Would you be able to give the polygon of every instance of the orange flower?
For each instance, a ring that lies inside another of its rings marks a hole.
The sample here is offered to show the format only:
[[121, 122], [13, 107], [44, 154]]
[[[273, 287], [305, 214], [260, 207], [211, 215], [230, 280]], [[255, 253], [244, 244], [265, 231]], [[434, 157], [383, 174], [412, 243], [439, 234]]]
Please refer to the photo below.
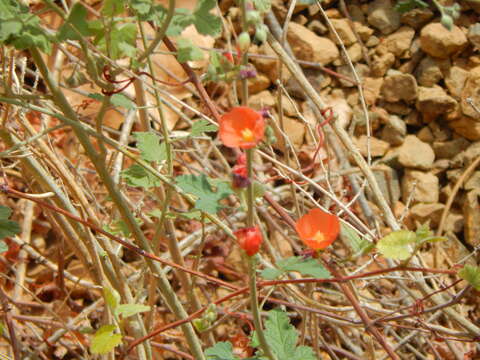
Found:
[[260, 245], [263, 239], [261, 232], [258, 226], [253, 227], [243, 228], [238, 230], [234, 232], [240, 247], [250, 256], [254, 255], [259, 251]]
[[340, 223], [337, 216], [327, 213], [320, 209], [316, 208], [311, 210], [297, 221], [296, 226], [297, 233], [302, 241], [309, 247], [315, 250], [325, 249], [327, 247], [337, 238], [340, 230]]
[[225, 146], [234, 148], [237, 147], [244, 149], [254, 148], [263, 138], [265, 129], [265, 122], [262, 116], [256, 111], [250, 108], [241, 106], [243, 107], [235, 107], [221, 117], [219, 124], [219, 135], [221, 140]]

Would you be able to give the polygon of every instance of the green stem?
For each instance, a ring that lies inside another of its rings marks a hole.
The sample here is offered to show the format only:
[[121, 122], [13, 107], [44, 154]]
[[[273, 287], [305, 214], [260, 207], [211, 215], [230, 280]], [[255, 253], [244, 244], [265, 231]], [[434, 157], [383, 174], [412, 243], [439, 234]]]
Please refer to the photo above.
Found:
[[250, 180], [250, 184], [247, 188], [247, 226], [252, 227], [254, 223], [255, 211], [254, 197], [253, 180], [253, 157], [254, 149], [246, 149], [247, 163], [247, 173]]
[[[241, 4], [242, 24], [242, 31], [248, 33], [248, 25], [246, 21], [246, 17], [247, 9], [246, 5], [247, 1], [245, 0], [241, 0]], [[242, 105], [247, 106], [248, 106], [248, 94], [249, 96], [248, 87], [248, 78], [247, 80], [246, 78], [241, 80], [242, 88]], [[242, 65], [247, 66], [248, 64], [248, 53], [246, 50], [242, 55]]]

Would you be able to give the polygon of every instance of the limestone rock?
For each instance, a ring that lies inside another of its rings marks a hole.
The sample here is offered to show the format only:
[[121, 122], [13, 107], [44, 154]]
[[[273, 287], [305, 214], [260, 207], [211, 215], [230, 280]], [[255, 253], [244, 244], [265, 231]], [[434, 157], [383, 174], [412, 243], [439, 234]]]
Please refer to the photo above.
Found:
[[458, 138], [453, 140], [445, 142], [437, 141], [433, 143], [433, 148], [435, 155], [437, 159], [451, 159], [457, 154], [464, 150], [468, 147], [470, 143], [466, 139], [462, 138]]
[[368, 41], [373, 34], [374, 32], [374, 30], [369, 27], [365, 25], [360, 22], [355, 21], [354, 24], [355, 29], [362, 41]]
[[411, 196], [414, 190], [413, 199], [413, 203], [421, 202], [424, 203], [437, 203], [439, 200], [439, 181], [438, 177], [431, 173], [414, 170], [406, 170], [402, 180], [402, 199], [405, 204]]
[[430, 87], [425, 87], [419, 86], [418, 97], [416, 107], [422, 114], [424, 116], [424, 120], [428, 122], [432, 120], [436, 117], [440, 115], [444, 115], [454, 111], [457, 106], [457, 101], [448, 95], [446, 93], [442, 88], [438, 86]]
[[[267, 44], [263, 44], [259, 49], [259, 54], [273, 57], [274, 58], [256, 57], [252, 57], [251, 60], [254, 65], [259, 72], [266, 74], [272, 83], [275, 83], [279, 78], [278, 60], [275, 61], [276, 55], [272, 48]], [[282, 82], [287, 82], [290, 78], [292, 76], [284, 64], [282, 67]]]
[[382, 51], [393, 53], [396, 57], [400, 57], [409, 50], [415, 33], [414, 29], [410, 27], [403, 26], [393, 33], [387, 36], [382, 42], [379, 46], [385, 48], [385, 50], [380, 49], [376, 51]]
[[442, 58], [446, 58], [462, 50], [466, 46], [468, 42], [466, 37], [462, 30], [457, 26], [453, 25], [452, 30], [448, 30], [441, 23], [430, 23], [421, 29], [420, 37], [421, 47], [423, 51], [433, 57]]
[[444, 77], [442, 69], [447, 69], [449, 64], [448, 65], [448, 60], [440, 61], [428, 56], [422, 59], [416, 71], [416, 77], [419, 85], [427, 87], [431, 87], [438, 83]]
[[431, 168], [433, 164], [435, 157], [434, 151], [429, 144], [421, 141], [414, 135], [407, 135], [402, 145], [399, 149], [399, 155], [398, 160], [401, 165], [407, 168], [411, 168], [418, 169], [427, 170]]
[[[296, 119], [286, 116], [283, 117], [284, 123], [284, 129], [285, 135], [287, 135], [289, 139], [292, 146], [298, 149], [303, 143], [304, 138], [305, 134], [305, 127], [303, 123]], [[285, 151], [285, 141], [283, 135], [277, 131], [276, 132], [277, 141], [274, 145], [274, 147], [282, 151]], [[280, 127], [279, 123], [277, 127]]]
[[276, 104], [276, 100], [270, 91], [266, 90], [265, 90], [249, 97], [249, 106], [254, 109], [256, 110], [260, 110], [264, 108], [270, 108], [274, 109]]
[[477, 23], [470, 26], [469, 29], [467, 36], [469, 41], [478, 49], [480, 49], [480, 22], [477, 22]]
[[465, 183], [463, 187], [465, 190], [469, 190], [480, 189], [480, 171], [475, 171]]
[[420, 8], [416, 8], [401, 15], [401, 22], [408, 25], [414, 29], [418, 29], [428, 22], [429, 20], [433, 18], [434, 14], [429, 8], [424, 9]]
[[449, 212], [445, 220], [444, 229], [445, 233], [451, 232], [456, 233], [457, 233], [461, 232], [464, 227], [464, 218], [462, 214], [455, 211], [449, 211]]
[[[351, 28], [348, 20], [344, 19], [330, 19], [333, 27], [344, 44], [345, 46], [349, 46], [356, 42], [357, 42], [356, 36]], [[330, 35], [331, 40], [338, 44], [339, 44], [335, 36], [332, 32]]]
[[[328, 75], [317, 69], [305, 69], [304, 74], [316, 91], [320, 92], [323, 89], [331, 84], [331, 79]], [[303, 100], [307, 98], [305, 92], [296, 79], [292, 77], [286, 84], [286, 88], [289, 94], [294, 97]]]
[[471, 71], [461, 94], [461, 109], [463, 114], [476, 120], [476, 121], [480, 121], [480, 113], [477, 112], [472, 105], [468, 103], [467, 99], [471, 99], [478, 109], [480, 102], [480, 67], [477, 67]]
[[[314, 32], [318, 35], [325, 35], [327, 32], [328, 34], [328, 29], [323, 23], [318, 20], [312, 20], [307, 26], [308, 29]], [[317, 8], [318, 10], [318, 6], [314, 6]]]
[[391, 53], [385, 53], [387, 54], [379, 55], [374, 55], [371, 67], [371, 72], [372, 76], [376, 77], [380, 77], [384, 76], [386, 72], [390, 69], [395, 62], [395, 56]]
[[452, 66], [446, 73], [445, 80], [445, 84], [448, 88], [449, 92], [453, 97], [457, 99], [461, 98], [461, 95], [470, 72], [458, 66]]
[[[370, 152], [372, 157], [379, 157], [383, 156], [387, 152], [390, 147], [390, 144], [382, 140], [380, 140], [374, 137], [370, 137]], [[355, 143], [363, 157], [367, 157], [368, 153], [367, 142], [368, 137], [365, 134], [355, 139]]]
[[362, 58], [362, 46], [357, 42], [350, 46], [347, 50], [348, 55], [353, 63], [355, 63], [361, 60]]
[[368, 15], [367, 19], [368, 23], [382, 32], [382, 34], [389, 34], [391, 33], [400, 27], [400, 14], [394, 10], [393, 5], [390, 0], [376, 0], [369, 4], [368, 9]]
[[479, 199], [480, 197], [480, 189], [475, 189], [477, 190], [472, 190], [467, 193], [463, 205], [463, 213], [465, 221], [464, 229], [465, 241], [473, 247], [479, 246], [480, 242], [480, 213], [479, 209], [480, 203]]
[[445, 205], [439, 203], [427, 204], [421, 203], [413, 206], [410, 210], [409, 217], [414, 221], [420, 224], [425, 224], [429, 221], [430, 227], [438, 227]]
[[469, 165], [473, 160], [480, 156], [480, 142], [476, 142], [471, 144], [468, 148], [455, 156], [452, 160], [452, 165], [453, 167], [462, 168]]
[[462, 116], [459, 120], [448, 122], [448, 126], [458, 134], [464, 137], [469, 140], [474, 141], [480, 140], [480, 122], [476, 121], [472, 118], [466, 116]]
[[397, 146], [402, 144], [404, 140], [407, 133], [406, 123], [399, 117], [395, 115], [390, 115], [387, 122], [382, 130], [381, 135], [381, 139], [385, 141], [394, 146]]
[[339, 56], [339, 52], [335, 44], [330, 40], [324, 37], [320, 37], [302, 25], [293, 22], [289, 24], [287, 38], [296, 57], [301, 60], [316, 62], [322, 65], [326, 65], [336, 60]]
[[256, 77], [248, 79], [247, 81], [249, 94], [255, 94], [260, 92], [268, 88], [271, 84], [270, 80], [266, 75], [262, 73], [258, 73]]
[[417, 84], [415, 79], [412, 75], [408, 74], [399, 73], [393, 75], [387, 76], [384, 80], [381, 91], [383, 97], [386, 101], [391, 102], [395, 102], [403, 100], [406, 101], [411, 101], [416, 99], [417, 95]]
[[364, 88], [364, 95], [367, 105], [374, 105], [379, 97], [380, 95], [381, 88], [383, 83], [383, 78], [378, 78], [366, 77], [363, 82]]
[[423, 128], [418, 131], [417, 136], [421, 141], [428, 143], [433, 143], [435, 140], [435, 138], [432, 131], [428, 126], [424, 126]]

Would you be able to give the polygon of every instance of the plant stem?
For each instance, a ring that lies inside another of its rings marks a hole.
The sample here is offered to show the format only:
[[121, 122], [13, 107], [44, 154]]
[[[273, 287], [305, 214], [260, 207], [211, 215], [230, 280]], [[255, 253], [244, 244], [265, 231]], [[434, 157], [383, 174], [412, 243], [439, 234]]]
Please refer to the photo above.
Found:
[[250, 180], [250, 183], [247, 188], [247, 226], [252, 227], [254, 223], [255, 211], [253, 181], [253, 157], [254, 149], [246, 149], [247, 163], [247, 175]]

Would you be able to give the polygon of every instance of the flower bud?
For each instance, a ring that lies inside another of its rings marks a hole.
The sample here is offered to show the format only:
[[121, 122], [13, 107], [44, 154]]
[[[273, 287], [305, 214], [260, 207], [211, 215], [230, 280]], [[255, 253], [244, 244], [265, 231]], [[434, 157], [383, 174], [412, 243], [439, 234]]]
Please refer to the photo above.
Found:
[[233, 232], [237, 239], [239, 246], [246, 252], [248, 256], [252, 256], [256, 254], [259, 250], [262, 240], [263, 240], [261, 232], [258, 226], [254, 226], [256, 227], [243, 228]]
[[247, 32], [243, 32], [238, 36], [238, 40], [237, 41], [239, 50], [243, 53], [247, 52], [251, 44], [250, 36]]
[[261, 23], [262, 19], [260, 13], [257, 11], [251, 10], [253, 11], [248, 11], [246, 15], [246, 20], [248, 24], [255, 25]]
[[265, 42], [267, 39], [267, 29], [265, 25], [263, 24], [260, 25], [256, 27], [255, 38], [256, 41], [261, 44]]

